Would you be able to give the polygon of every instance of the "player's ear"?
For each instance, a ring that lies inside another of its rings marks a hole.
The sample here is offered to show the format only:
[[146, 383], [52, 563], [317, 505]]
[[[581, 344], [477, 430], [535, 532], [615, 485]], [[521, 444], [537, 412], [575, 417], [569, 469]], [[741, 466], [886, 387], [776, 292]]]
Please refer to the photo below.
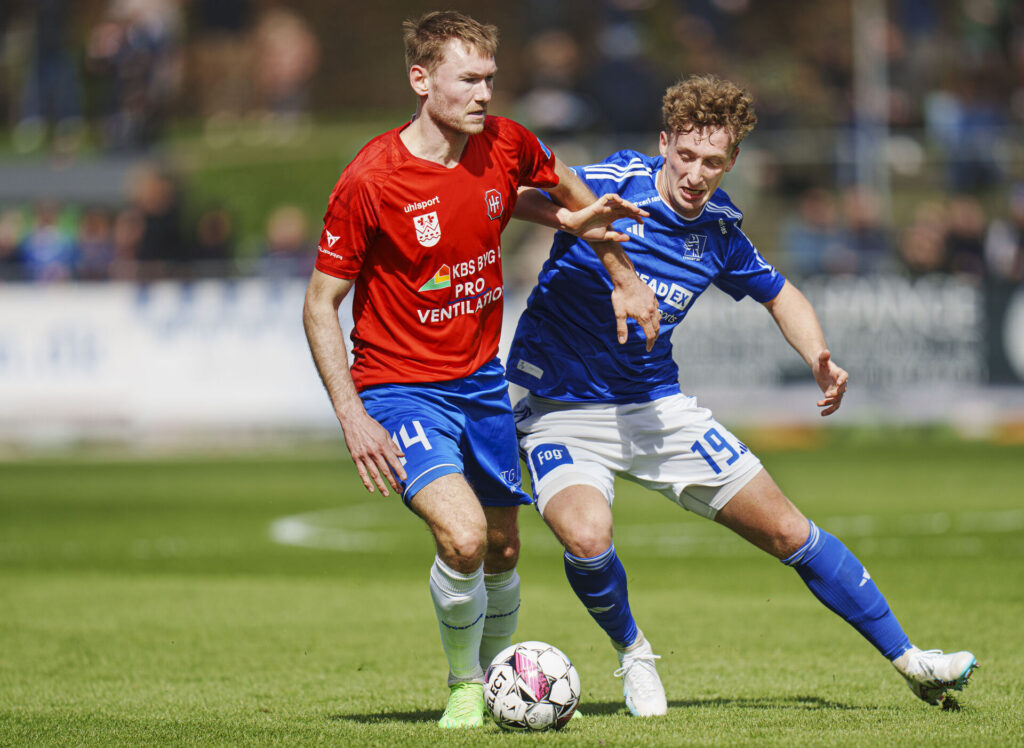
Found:
[[429, 73], [422, 65], [414, 65], [410, 68], [409, 75], [409, 79], [410, 85], [414, 91], [418, 96], [426, 96], [429, 92], [430, 87], [429, 82]]
[[667, 158], [668, 153], [669, 137], [667, 133], [663, 129], [659, 136], [659, 152], [662, 156]]
[[726, 172], [730, 171], [733, 167], [740, 151], [740, 147], [738, 144], [734, 147], [732, 157], [728, 165], [725, 169]]

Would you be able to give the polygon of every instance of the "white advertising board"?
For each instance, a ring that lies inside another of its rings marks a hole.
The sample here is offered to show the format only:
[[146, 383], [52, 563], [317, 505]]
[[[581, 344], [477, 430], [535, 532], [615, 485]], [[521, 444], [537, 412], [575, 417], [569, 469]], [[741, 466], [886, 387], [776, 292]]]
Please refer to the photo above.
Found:
[[[306, 281], [249, 280], [151, 284], [0, 285], [0, 439], [8, 442], [99, 437], [125, 438], [178, 431], [327, 430], [338, 428], [308, 351], [300, 317]], [[866, 279], [826, 279], [800, 284], [820, 314], [835, 360], [851, 373], [851, 389], [836, 424], [923, 422], [941, 420], [985, 423], [1001, 419], [1024, 420], [1024, 290], [1007, 290], [995, 311], [983, 286], [947, 276], [910, 281], [897, 276]], [[673, 339], [684, 392], [695, 395], [728, 424], [820, 423], [814, 403], [818, 395], [805, 365], [787, 344], [762, 306], [749, 300], [737, 303], [714, 289], [700, 298]], [[506, 300], [504, 351], [524, 299], [511, 293]], [[342, 326], [350, 328], [351, 312], [343, 305]], [[993, 366], [1001, 367], [1001, 379], [991, 376]]]

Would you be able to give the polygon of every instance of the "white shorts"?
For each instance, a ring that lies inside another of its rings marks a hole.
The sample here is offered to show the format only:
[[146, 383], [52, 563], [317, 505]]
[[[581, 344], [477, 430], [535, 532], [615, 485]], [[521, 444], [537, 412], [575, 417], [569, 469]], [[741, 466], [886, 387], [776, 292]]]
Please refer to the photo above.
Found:
[[585, 484], [599, 489], [611, 506], [614, 496], [614, 480], [617, 475], [659, 492], [679, 505], [706, 518], [712, 518], [762, 468], [759, 459], [730, 432], [713, 418], [710, 410], [697, 406], [695, 398], [679, 394], [637, 404], [589, 404], [556, 402], [527, 394], [514, 408], [520, 447], [529, 470], [538, 510], [543, 514], [547, 502], [559, 491], [571, 485]]

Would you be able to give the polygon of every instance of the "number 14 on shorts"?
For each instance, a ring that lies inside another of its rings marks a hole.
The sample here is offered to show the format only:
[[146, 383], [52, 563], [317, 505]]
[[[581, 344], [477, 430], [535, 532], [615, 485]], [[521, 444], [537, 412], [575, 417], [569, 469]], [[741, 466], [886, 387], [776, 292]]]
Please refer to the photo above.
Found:
[[[408, 424], [402, 424], [398, 431], [391, 434], [392, 441], [404, 451], [408, 451], [412, 447], [417, 444], [421, 444], [425, 451], [430, 451], [432, 446], [419, 420], [413, 420]], [[411, 425], [414, 435], [410, 435], [407, 425]], [[404, 466], [407, 460], [403, 457], [400, 462]]]
[[716, 474], [722, 473], [719, 463], [723, 458], [726, 465], [732, 465], [743, 454], [750, 450], [741, 442], [737, 442], [738, 447], [731, 444], [720, 433], [716, 428], [709, 428], [703, 436], [691, 445], [691, 451], [701, 456]]

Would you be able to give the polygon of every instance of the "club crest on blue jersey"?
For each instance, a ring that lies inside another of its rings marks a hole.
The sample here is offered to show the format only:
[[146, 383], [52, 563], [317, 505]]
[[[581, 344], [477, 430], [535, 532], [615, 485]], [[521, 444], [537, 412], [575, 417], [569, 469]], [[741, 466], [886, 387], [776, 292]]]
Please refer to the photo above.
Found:
[[557, 466], [565, 464], [572, 464], [573, 460], [569, 451], [564, 445], [548, 443], [536, 445], [530, 453], [530, 459], [534, 480], [540, 480], [549, 472]]
[[700, 234], [689, 234], [684, 239], [684, 257], [690, 259], [701, 260], [706, 245], [707, 239], [706, 235]]

